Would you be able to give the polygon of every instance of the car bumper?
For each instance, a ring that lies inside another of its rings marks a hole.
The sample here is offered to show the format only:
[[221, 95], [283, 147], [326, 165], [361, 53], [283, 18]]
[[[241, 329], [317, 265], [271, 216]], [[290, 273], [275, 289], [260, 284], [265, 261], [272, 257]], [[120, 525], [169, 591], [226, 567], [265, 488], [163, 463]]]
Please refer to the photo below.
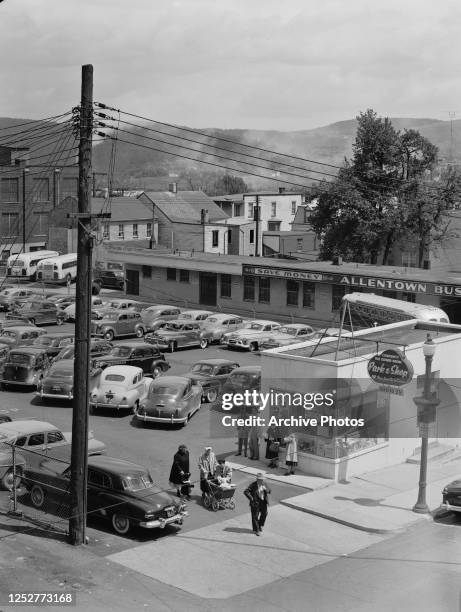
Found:
[[103, 408], [108, 408], [124, 410], [130, 409], [134, 408], [132, 404], [125, 403], [93, 402], [89, 402], [90, 407], [94, 409]]
[[16, 380], [0, 379], [0, 384], [2, 384], [16, 386], [36, 387], [37, 382], [33, 381], [22, 381]]
[[163, 528], [167, 525], [176, 523], [177, 524], [182, 524], [184, 518], [190, 514], [186, 511], [183, 511], [173, 516], [163, 519], [156, 519], [149, 521], [139, 523], [140, 527], [148, 529], [159, 528]]
[[187, 416], [181, 417], [177, 417], [173, 416], [169, 417], [161, 416], [155, 416], [140, 414], [136, 412], [134, 416], [138, 419], [145, 422], [160, 422], [176, 424], [177, 423], [183, 423], [187, 422]]
[[250, 343], [252, 342], [248, 341], [245, 345], [242, 341], [236, 340], [227, 340], [225, 343], [228, 348], [237, 348], [247, 350], [251, 349], [250, 348]]
[[454, 512], [461, 513], [461, 506], [451, 505], [451, 504], [447, 502], [443, 502], [440, 507], [448, 511]]
[[36, 391], [36, 395], [40, 397], [41, 398], [51, 399], [55, 399], [68, 400], [68, 401], [73, 400], [73, 394], [53, 393], [40, 391]]

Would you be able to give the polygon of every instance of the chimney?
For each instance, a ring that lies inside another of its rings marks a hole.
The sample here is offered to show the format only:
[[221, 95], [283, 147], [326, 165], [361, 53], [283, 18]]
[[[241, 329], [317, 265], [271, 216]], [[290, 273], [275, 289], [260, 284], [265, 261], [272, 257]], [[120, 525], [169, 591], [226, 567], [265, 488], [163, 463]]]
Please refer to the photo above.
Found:
[[169, 184], [169, 192], [176, 194], [177, 192], [177, 183], [175, 182]]
[[284, 187], [279, 187], [279, 194], [284, 194], [286, 190], [286, 188]]
[[332, 260], [333, 265], [339, 266], [343, 264], [343, 260], [341, 256], [334, 256]]
[[201, 224], [203, 225], [209, 223], [209, 215], [208, 210], [204, 209], [202, 209], [201, 212]]

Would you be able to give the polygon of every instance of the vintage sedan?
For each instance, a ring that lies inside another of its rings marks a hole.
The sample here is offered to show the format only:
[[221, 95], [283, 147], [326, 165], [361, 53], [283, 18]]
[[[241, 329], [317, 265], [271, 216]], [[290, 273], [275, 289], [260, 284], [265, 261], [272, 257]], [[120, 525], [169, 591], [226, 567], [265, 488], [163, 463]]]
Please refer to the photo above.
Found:
[[[110, 342], [102, 338], [90, 338], [90, 357], [93, 358], [108, 354], [114, 347], [113, 343]], [[71, 344], [69, 347], [63, 348], [53, 360], [55, 362], [62, 359], [73, 359], [75, 354], [75, 344]]]
[[239, 363], [224, 359], [206, 359], [195, 363], [189, 371], [184, 375], [191, 378], [194, 384], [200, 384], [202, 388], [202, 402], [214, 402], [217, 398], [221, 390], [223, 385], [232, 371], [239, 367]]
[[166, 321], [176, 320], [181, 313], [181, 308], [165, 305], [152, 305], [141, 310], [141, 317], [148, 330], [155, 330], [159, 323]]
[[19, 287], [12, 288], [7, 288], [0, 291], [0, 310], [10, 310], [11, 307], [26, 301], [36, 294], [36, 290]]
[[156, 377], [165, 372], [171, 367], [166, 360], [164, 355], [155, 347], [150, 344], [142, 343], [120, 345], [112, 348], [111, 352], [101, 357], [93, 359], [94, 366], [104, 369], [108, 366], [117, 365], [128, 365], [142, 368], [144, 375]]
[[[5, 488], [11, 488], [13, 484], [13, 469], [11, 451], [11, 445], [15, 445], [17, 451], [16, 456], [16, 462], [21, 461], [22, 465], [33, 467], [39, 465], [44, 458], [52, 458], [66, 461], [70, 461], [72, 436], [71, 432], [63, 432], [52, 424], [36, 420], [15, 420], [0, 424], [0, 484]], [[92, 430], [88, 436], [88, 455], [100, 455], [107, 451], [104, 443], [94, 438]]]
[[221, 399], [223, 394], [239, 394], [244, 393], [247, 389], [250, 393], [253, 391], [259, 392], [261, 387], [261, 366], [243, 366], [233, 370], [223, 385], [220, 397]]
[[[105, 456], [88, 458], [87, 511], [91, 517], [100, 517], [110, 522], [115, 532], [120, 535], [126, 535], [134, 526], [149, 529], [164, 528], [168, 525], [180, 527], [188, 513], [182, 500], [174, 500], [169, 494], [164, 492], [155, 484], [149, 471], [144, 467], [122, 459]], [[34, 508], [70, 508], [70, 466], [56, 461], [45, 460], [37, 468], [25, 470], [24, 481]]]
[[31, 346], [37, 346], [46, 349], [48, 356], [52, 359], [58, 355], [61, 351], [63, 349], [74, 344], [75, 337], [73, 332], [52, 332], [40, 336], [33, 341]]
[[31, 325], [16, 325], [2, 329], [0, 336], [0, 344], [6, 345], [10, 348], [29, 346], [39, 337], [45, 334], [47, 331]]
[[177, 320], [186, 321], [198, 321], [196, 322], [204, 321], [210, 316], [214, 314], [212, 311], [204, 310], [183, 310], [178, 316]]
[[316, 333], [314, 329], [311, 326], [302, 324], [292, 324], [288, 325], [285, 325], [271, 333], [263, 340], [259, 342], [260, 350], [265, 350], [275, 348], [309, 340], [315, 337]]
[[135, 336], [142, 338], [146, 331], [146, 327], [141, 318], [140, 313], [132, 311], [117, 311], [115, 310], [104, 314], [104, 319], [92, 321], [91, 328], [92, 335], [105, 338], [110, 341], [117, 337], [126, 336]]
[[17, 307], [11, 308], [6, 317], [7, 319], [16, 320], [19, 322], [26, 322], [32, 325], [47, 324], [59, 324], [62, 322], [58, 316], [59, 310], [55, 304], [48, 300], [34, 300], [25, 302]]
[[224, 334], [228, 332], [232, 332], [240, 329], [244, 326], [245, 322], [241, 317], [235, 315], [218, 313], [220, 314], [214, 314], [210, 316], [202, 323], [203, 335], [209, 344], [219, 343]]
[[147, 398], [135, 409], [135, 418], [140, 422], [162, 422], [174, 424], [181, 424], [185, 425], [190, 419], [194, 413], [198, 411], [201, 407], [202, 389], [200, 385], [194, 384], [190, 378], [183, 376], [163, 376], [152, 381]]
[[441, 507], [450, 512], [455, 513], [461, 513], [461, 479], [458, 478], [446, 485], [442, 491], [442, 502]]
[[254, 320], [243, 328], [234, 332], [224, 334], [220, 342], [230, 348], [238, 348], [253, 351], [259, 350], [259, 344], [260, 340], [265, 339], [270, 332], [280, 329], [281, 325], [277, 322], [264, 320]]
[[122, 365], [108, 366], [100, 376], [99, 381], [97, 386], [90, 395], [90, 410], [92, 413], [97, 409], [112, 409], [130, 411], [136, 410], [138, 406], [144, 402], [148, 394], [149, 388], [153, 381], [152, 378], [144, 377], [143, 370], [137, 367]]
[[[76, 304], [75, 300], [69, 304], [58, 313], [58, 324], [61, 324], [65, 322], [74, 322], [76, 315]], [[92, 307], [92, 311], [101, 308], [105, 307], [105, 302], [98, 296], [91, 296]]]
[[36, 387], [39, 383], [48, 367], [50, 362], [45, 348], [27, 346], [13, 349], [10, 352], [7, 359], [2, 366], [0, 370], [0, 386], [4, 389], [8, 386], [25, 386]]
[[[69, 401], [73, 399], [74, 395], [74, 359], [62, 359], [53, 363], [44, 374], [42, 379], [38, 381], [36, 394], [41, 400], [45, 399], [54, 400], [64, 400]], [[102, 369], [90, 366], [90, 392], [96, 389]]]
[[118, 289], [123, 290], [125, 286], [125, 274], [123, 270], [99, 270], [94, 270], [92, 276], [100, 282], [102, 287]]
[[145, 338], [146, 342], [158, 347], [159, 350], [167, 350], [172, 353], [179, 348], [198, 346], [202, 348], [206, 348], [208, 344], [207, 338], [203, 337], [200, 323], [196, 322], [187, 322], [171, 321], [161, 328], [154, 332], [148, 333]]

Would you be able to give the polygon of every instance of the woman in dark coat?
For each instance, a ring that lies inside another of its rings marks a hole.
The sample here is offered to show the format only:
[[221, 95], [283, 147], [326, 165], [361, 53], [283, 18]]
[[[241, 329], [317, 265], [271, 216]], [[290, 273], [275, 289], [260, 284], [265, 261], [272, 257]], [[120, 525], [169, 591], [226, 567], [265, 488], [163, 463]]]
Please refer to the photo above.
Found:
[[274, 425], [270, 425], [266, 433], [266, 453], [265, 457], [270, 460], [268, 467], [277, 468], [279, 459], [279, 450], [282, 440], [282, 436], [281, 427]]
[[[188, 499], [190, 499], [190, 491], [191, 487], [189, 481], [190, 476], [189, 465], [189, 453], [187, 447], [184, 445], [180, 445], [176, 454], [174, 455], [173, 464], [171, 468], [169, 480], [172, 485], [176, 487], [178, 497], [184, 496]], [[184, 484], [186, 480], [187, 484]]]

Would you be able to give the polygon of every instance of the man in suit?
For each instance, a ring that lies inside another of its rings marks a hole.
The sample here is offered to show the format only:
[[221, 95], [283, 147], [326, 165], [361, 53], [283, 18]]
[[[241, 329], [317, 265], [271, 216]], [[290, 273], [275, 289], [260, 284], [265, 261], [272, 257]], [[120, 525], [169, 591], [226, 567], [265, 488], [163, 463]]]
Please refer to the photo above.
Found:
[[251, 512], [253, 533], [254, 532], [256, 536], [260, 536], [266, 520], [268, 510], [270, 490], [266, 484], [262, 473], [258, 473], [256, 476], [256, 481], [250, 484], [243, 494], [249, 499]]

